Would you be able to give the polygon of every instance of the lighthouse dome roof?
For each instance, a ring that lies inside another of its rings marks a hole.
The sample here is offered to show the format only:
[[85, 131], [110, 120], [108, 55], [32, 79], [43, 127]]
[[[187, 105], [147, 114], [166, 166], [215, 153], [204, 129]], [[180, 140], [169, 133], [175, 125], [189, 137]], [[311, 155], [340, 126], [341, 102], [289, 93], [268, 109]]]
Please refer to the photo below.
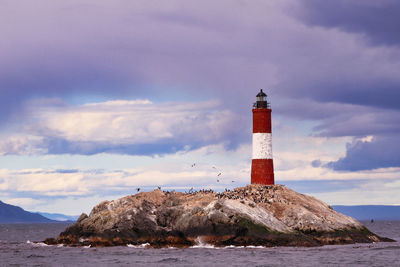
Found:
[[262, 97], [267, 96], [263, 91], [263, 89], [260, 89], [260, 92], [255, 96], [258, 97]]

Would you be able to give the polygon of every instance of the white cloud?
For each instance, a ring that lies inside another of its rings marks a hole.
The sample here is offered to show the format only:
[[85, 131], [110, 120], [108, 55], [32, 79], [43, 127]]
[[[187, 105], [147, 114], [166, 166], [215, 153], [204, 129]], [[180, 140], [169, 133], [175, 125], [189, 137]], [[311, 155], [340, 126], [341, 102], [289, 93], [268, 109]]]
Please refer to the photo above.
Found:
[[155, 142], [160, 139], [167, 138], [182, 138], [208, 140], [221, 138], [229, 124], [235, 119], [233, 113], [227, 110], [218, 110], [218, 103], [214, 102], [194, 103], [168, 103], [154, 104], [147, 100], [126, 101], [121, 100], [99, 103], [92, 103], [80, 106], [72, 107], [66, 109], [62, 108], [58, 110], [50, 109], [41, 110], [33, 115], [40, 123], [31, 125], [33, 131], [52, 133], [52, 136], [72, 141], [108, 142], [114, 144], [139, 144]]
[[26, 135], [17, 134], [12, 136], [3, 136], [0, 141], [0, 156], [11, 154], [27, 155], [36, 154], [43, 154], [47, 152], [46, 148], [42, 146], [43, 142], [43, 137], [26, 134]]
[[[36, 154], [55, 153], [90, 154], [111, 151], [115, 153], [137, 153], [137, 146], [143, 145], [153, 145], [162, 143], [157, 151], [142, 149], [140, 154], [170, 153], [177, 150], [189, 149], [193, 146], [202, 146], [218, 143], [229, 143], [230, 137], [241, 135], [240, 116], [226, 109], [221, 109], [217, 101], [200, 102], [170, 103], [153, 103], [148, 100], [116, 100], [98, 103], [89, 103], [77, 106], [53, 105], [38, 107], [31, 107], [29, 121], [24, 123], [18, 136], [7, 137], [0, 141], [0, 155], [11, 154]], [[127, 146], [136, 146], [132, 149]]]

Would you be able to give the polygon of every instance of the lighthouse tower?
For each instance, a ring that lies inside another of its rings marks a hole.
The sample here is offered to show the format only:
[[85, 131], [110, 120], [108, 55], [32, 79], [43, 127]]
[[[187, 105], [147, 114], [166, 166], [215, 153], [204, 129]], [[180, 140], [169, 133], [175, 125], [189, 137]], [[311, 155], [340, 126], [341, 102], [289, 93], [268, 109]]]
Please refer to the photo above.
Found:
[[271, 117], [271, 112], [270, 105], [267, 101], [267, 95], [261, 89], [256, 98], [256, 103], [254, 103], [252, 111], [253, 113], [253, 138], [251, 176], [251, 184], [274, 185], [274, 175], [272, 151]]

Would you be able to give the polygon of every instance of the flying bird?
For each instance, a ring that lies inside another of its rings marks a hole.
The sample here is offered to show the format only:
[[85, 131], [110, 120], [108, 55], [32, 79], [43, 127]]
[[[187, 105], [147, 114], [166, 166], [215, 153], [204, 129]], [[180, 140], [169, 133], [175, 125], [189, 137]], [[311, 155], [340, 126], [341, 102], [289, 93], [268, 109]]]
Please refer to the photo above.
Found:
[[137, 192], [141, 191], [140, 190], [140, 188], [136, 188]]
[[218, 175], [218, 178], [221, 174], [222, 173], [218, 173], [217, 177]]
[[196, 164], [194, 162], [191, 166], [191, 167], [195, 167]]

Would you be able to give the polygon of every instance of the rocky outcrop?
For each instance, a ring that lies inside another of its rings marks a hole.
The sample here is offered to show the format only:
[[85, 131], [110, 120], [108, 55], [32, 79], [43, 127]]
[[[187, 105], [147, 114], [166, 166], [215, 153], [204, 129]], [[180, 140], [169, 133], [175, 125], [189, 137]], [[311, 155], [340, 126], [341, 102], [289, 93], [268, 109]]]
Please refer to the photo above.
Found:
[[353, 218], [346, 216], [335, 211], [328, 205], [312, 197], [300, 194], [282, 185], [265, 186], [257, 185], [248, 186], [221, 193], [216, 193], [210, 190], [186, 193], [156, 190], [149, 192], [144, 192], [112, 201], [105, 201], [94, 207], [89, 216], [82, 214], [76, 223], [68, 228], [55, 239], [51, 238], [44, 241], [48, 244], [56, 244], [60, 243], [75, 246], [81, 245], [102, 246], [125, 245], [129, 244], [136, 245], [147, 243], [153, 247], [176, 246], [190, 246], [200, 242], [212, 244], [217, 246], [236, 245], [289, 246], [315, 246], [329, 244], [344, 244], [360, 242], [368, 242], [391, 241], [390, 239], [380, 237], [374, 234]]

